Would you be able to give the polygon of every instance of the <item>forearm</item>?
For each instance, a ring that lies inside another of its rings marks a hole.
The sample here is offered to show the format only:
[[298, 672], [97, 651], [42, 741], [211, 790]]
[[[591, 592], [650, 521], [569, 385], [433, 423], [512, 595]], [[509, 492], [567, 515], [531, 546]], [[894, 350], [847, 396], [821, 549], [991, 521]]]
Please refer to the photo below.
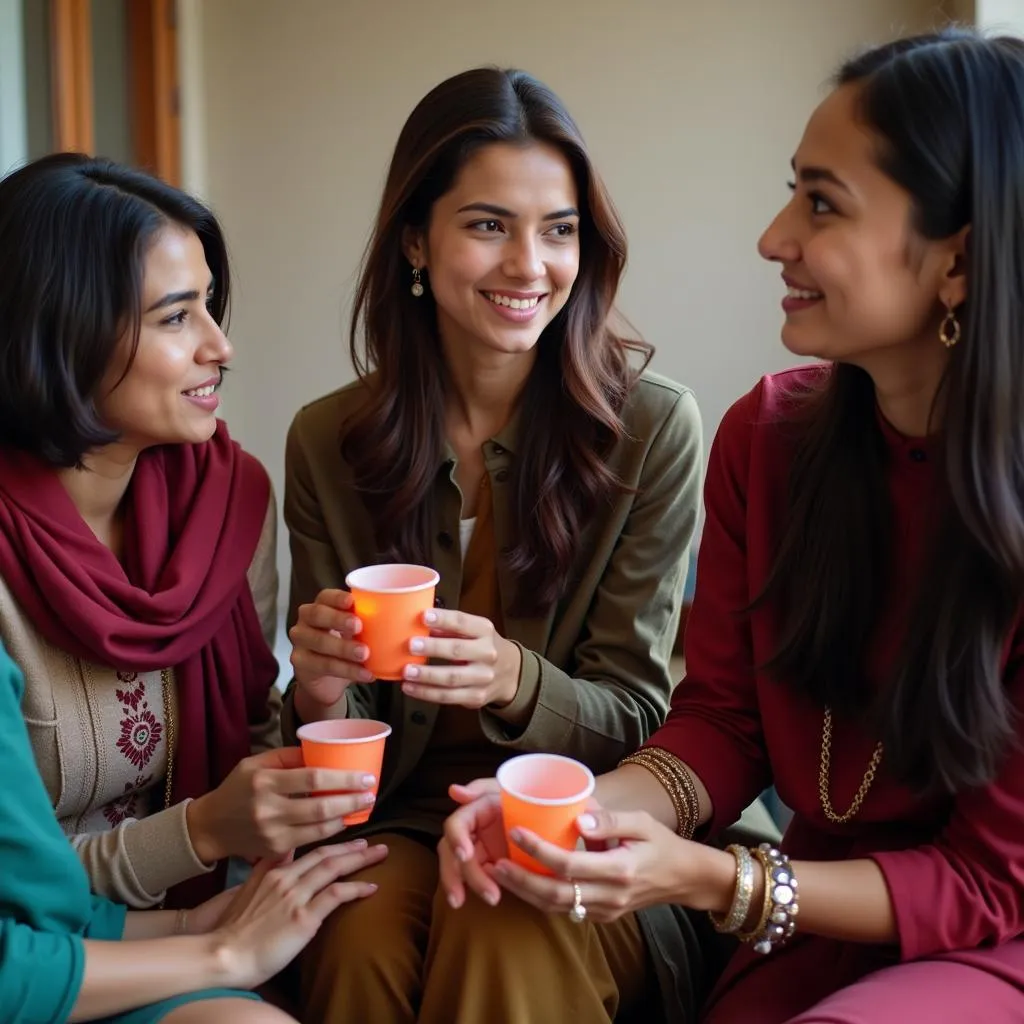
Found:
[[125, 942], [84, 941], [85, 965], [83, 981], [69, 1020], [80, 1021], [102, 1018], [185, 993], [216, 987], [231, 987], [237, 984], [228, 955], [212, 936], [183, 936]]
[[[677, 816], [670, 796], [657, 777], [641, 765], [627, 764], [596, 778], [595, 798], [604, 807], [610, 810], [644, 810], [662, 824], [674, 831], [678, 828]], [[695, 773], [688, 769], [698, 797], [699, 809], [698, 827], [709, 821], [712, 815], [711, 800], [706, 788]]]
[[127, 941], [161, 938], [170, 936], [174, 934], [180, 911], [130, 911], [126, 916], [122, 940]]
[[[791, 867], [798, 884], [799, 914], [797, 918], [798, 931], [838, 940], [875, 945], [896, 944], [899, 940], [892, 903], [881, 871], [874, 861], [867, 859], [831, 862], [793, 861]], [[700, 910], [711, 910], [725, 916], [732, 903], [736, 885], [735, 861], [731, 853], [704, 846], [699, 854], [691, 853], [701, 858], [701, 884], [679, 893], [679, 902]], [[755, 858], [754, 889], [751, 901], [751, 912], [743, 927], [750, 930], [758, 925], [763, 904], [765, 877], [761, 863]]]

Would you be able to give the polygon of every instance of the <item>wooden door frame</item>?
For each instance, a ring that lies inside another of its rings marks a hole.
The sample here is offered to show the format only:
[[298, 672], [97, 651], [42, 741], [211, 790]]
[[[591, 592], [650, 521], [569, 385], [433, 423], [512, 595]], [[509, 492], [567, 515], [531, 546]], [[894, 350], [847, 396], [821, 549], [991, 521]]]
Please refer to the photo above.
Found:
[[[176, 0], [126, 0], [127, 76], [130, 93], [129, 112], [134, 163], [176, 186], [181, 182], [181, 159], [176, 10]], [[51, 51], [54, 139], [55, 149], [93, 154], [95, 149], [91, 8], [89, 0], [50, 0]]]

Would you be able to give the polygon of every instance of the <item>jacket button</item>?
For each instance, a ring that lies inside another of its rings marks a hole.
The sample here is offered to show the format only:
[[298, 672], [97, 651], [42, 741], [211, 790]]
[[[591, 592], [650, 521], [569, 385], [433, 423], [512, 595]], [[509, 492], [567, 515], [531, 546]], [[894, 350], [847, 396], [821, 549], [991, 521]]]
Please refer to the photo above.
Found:
[[437, 542], [440, 548], [445, 551], [451, 550], [454, 542], [452, 536], [446, 531], [441, 531], [437, 537]]
[[440, 596], [436, 596], [434, 600], [434, 606], [442, 609], [446, 607], [444, 599]]
[[915, 462], [922, 463], [927, 460], [927, 455], [924, 450], [917, 448], [910, 449], [909, 455], [910, 459]]
[[427, 717], [424, 712], [417, 710], [410, 715], [412, 723], [418, 725], [425, 725], [427, 722]]
[[503, 455], [506, 451], [504, 447], [499, 444], [495, 443], [492, 447], [493, 454], [497, 456]]
[[495, 475], [495, 479], [500, 483], [506, 482], [509, 476], [509, 471], [506, 469], [500, 469]]

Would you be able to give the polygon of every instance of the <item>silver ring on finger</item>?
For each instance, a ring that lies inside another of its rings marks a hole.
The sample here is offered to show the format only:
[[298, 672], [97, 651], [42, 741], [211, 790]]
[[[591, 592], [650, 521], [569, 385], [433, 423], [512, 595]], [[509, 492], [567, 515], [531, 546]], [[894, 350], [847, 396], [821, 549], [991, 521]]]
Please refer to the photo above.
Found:
[[573, 882], [573, 905], [569, 912], [569, 918], [574, 923], [580, 924], [584, 922], [587, 916], [587, 910], [582, 901], [582, 893], [581, 886], [577, 883]]

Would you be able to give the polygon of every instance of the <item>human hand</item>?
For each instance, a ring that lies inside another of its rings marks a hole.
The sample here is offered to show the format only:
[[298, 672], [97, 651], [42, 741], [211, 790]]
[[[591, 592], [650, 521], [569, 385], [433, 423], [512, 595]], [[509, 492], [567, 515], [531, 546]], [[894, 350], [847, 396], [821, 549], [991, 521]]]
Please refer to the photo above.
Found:
[[281, 970], [309, 943], [328, 914], [342, 904], [372, 895], [378, 887], [373, 883], [358, 881], [343, 882], [338, 880], [383, 860], [388, 851], [384, 845], [367, 846], [364, 839], [352, 843], [323, 846], [297, 860], [261, 860], [255, 867], [251, 876], [238, 890], [212, 935], [217, 952], [227, 964], [227, 972], [233, 986], [250, 988], [260, 984]]
[[410, 642], [410, 652], [450, 663], [439, 665], [407, 665], [404, 671], [402, 689], [408, 696], [439, 704], [452, 704], [475, 709], [491, 704], [499, 706], [510, 703], [518, 691], [522, 652], [517, 646], [499, 635], [490, 619], [453, 610], [431, 609], [424, 613], [423, 622], [431, 628], [431, 635], [425, 638], [415, 637]]
[[[252, 860], [265, 857], [279, 857], [301, 846], [331, 838], [344, 828], [343, 817], [372, 805], [374, 777], [357, 772], [304, 767], [300, 748], [289, 746], [244, 758], [217, 788], [189, 803], [186, 812], [187, 829], [196, 855], [207, 864], [231, 855]], [[313, 795], [309, 794], [343, 791], [340, 795]]]
[[438, 845], [440, 882], [450, 905], [456, 910], [465, 904], [466, 887], [494, 906], [500, 901], [501, 889], [486, 871], [508, 855], [502, 816], [498, 783], [493, 779], [479, 779], [466, 786], [454, 785], [449, 788], [449, 794], [460, 806], [445, 822], [443, 835]]
[[[505, 858], [484, 869], [505, 889], [547, 913], [566, 913], [574, 907], [576, 884], [589, 919], [599, 922], [612, 921], [625, 914], [659, 903], [678, 903], [698, 910], [719, 909], [728, 905], [735, 875], [732, 855], [680, 837], [645, 812], [615, 812], [596, 809], [581, 815], [577, 825], [589, 848], [585, 851], [566, 851], [525, 830], [512, 830], [512, 842], [553, 871], [554, 878], [535, 874]], [[603, 844], [603, 851], [591, 848]]]
[[300, 605], [296, 622], [288, 632], [293, 647], [291, 661], [297, 683], [310, 704], [327, 709], [338, 703], [351, 683], [372, 681], [374, 677], [362, 664], [368, 656], [368, 648], [356, 638], [363, 625], [353, 611], [355, 601], [349, 592], [337, 588], [320, 591], [314, 602]]

